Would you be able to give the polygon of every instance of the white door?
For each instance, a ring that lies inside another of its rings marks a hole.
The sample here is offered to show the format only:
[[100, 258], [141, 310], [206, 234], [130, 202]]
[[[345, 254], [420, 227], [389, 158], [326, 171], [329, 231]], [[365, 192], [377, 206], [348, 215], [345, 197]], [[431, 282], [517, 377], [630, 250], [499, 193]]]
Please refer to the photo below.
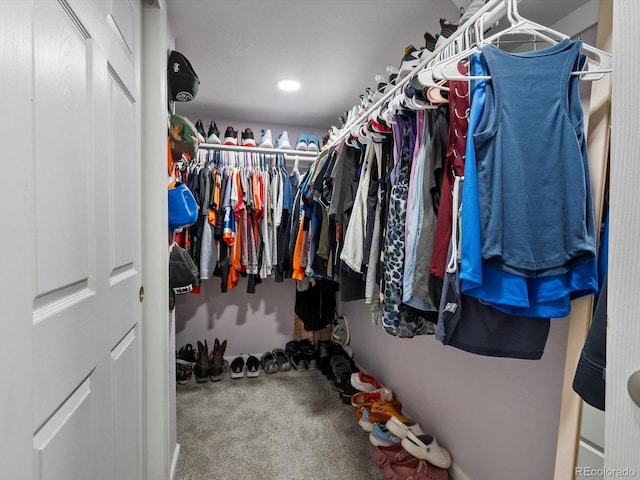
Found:
[[124, 480], [142, 479], [142, 380], [140, 328], [141, 306], [139, 295], [141, 284], [139, 51], [140, 47], [140, 0], [1, 0], [0, 9], [1, 86], [5, 103], [2, 122], [5, 146], [2, 163], [6, 188], [2, 189], [3, 248], [5, 260], [1, 282], [3, 296], [2, 341], [9, 346], [2, 353], [0, 409], [2, 413], [0, 478], [63, 480], [113, 479]]
[[613, 48], [612, 100], [610, 249], [608, 295], [607, 359], [606, 384], [605, 445], [605, 478], [640, 478], [640, 399], [636, 398], [639, 404], [634, 403], [627, 390], [627, 383], [632, 374], [640, 370], [640, 296], [638, 292], [640, 277], [638, 246], [638, 235], [640, 231], [640, 145], [638, 107], [640, 103], [638, 48], [640, 44], [640, 32], [636, 27], [640, 19], [637, 0], [615, 0], [613, 4]]

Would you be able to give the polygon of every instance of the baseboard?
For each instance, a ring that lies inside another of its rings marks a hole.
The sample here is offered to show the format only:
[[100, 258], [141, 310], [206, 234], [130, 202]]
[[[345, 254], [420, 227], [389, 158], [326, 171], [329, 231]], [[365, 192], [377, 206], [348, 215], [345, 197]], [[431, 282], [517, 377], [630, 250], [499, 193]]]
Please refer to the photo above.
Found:
[[176, 443], [171, 463], [170, 474], [170, 480], [175, 480], [178, 465], [180, 450], [180, 444]]
[[459, 465], [458, 465], [454, 462], [448, 471], [450, 480], [472, 480], [467, 474], [463, 472]]

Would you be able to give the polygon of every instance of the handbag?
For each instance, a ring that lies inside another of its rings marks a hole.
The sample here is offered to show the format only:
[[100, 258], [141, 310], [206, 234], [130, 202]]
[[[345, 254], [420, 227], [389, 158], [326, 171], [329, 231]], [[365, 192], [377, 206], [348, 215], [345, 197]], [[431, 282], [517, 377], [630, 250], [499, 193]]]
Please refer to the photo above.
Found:
[[174, 188], [168, 190], [168, 206], [169, 228], [172, 231], [192, 225], [196, 222], [198, 214], [198, 205], [192, 193], [184, 183], [176, 183]]

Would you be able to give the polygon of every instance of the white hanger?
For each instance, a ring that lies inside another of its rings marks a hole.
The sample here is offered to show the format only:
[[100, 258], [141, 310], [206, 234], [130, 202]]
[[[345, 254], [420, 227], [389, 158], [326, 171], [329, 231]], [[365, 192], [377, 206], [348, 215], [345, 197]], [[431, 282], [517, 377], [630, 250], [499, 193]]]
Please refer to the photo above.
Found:
[[[509, 27], [485, 39], [483, 36], [484, 24], [486, 13], [479, 18], [474, 25], [477, 40], [476, 44], [452, 56], [434, 64], [432, 72], [433, 76], [450, 80], [487, 79], [492, 77], [486, 76], [469, 77], [461, 75], [457, 68], [457, 62], [479, 52], [481, 46], [494, 43], [502, 36], [519, 33], [536, 36], [551, 44], [555, 44], [570, 37], [562, 33], [524, 18], [517, 11], [517, 0], [505, 0], [507, 7], [507, 17], [511, 23]], [[603, 74], [612, 71], [612, 55], [583, 42], [582, 50], [595, 56], [595, 59], [588, 56], [585, 70], [572, 72], [573, 75], [581, 75], [584, 80], [596, 80], [602, 78]]]

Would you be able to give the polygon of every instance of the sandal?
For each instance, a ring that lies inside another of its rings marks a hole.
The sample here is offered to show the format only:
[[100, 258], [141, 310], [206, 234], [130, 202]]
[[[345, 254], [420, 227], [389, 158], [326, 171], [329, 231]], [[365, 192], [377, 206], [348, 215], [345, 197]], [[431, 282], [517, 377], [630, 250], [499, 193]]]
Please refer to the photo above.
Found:
[[451, 456], [448, 450], [440, 446], [432, 435], [415, 435], [409, 431], [407, 435], [401, 442], [402, 446], [413, 456], [424, 460], [435, 466], [443, 469], [447, 469], [451, 466], [452, 460]]
[[277, 348], [272, 352], [276, 359], [277, 367], [279, 371], [289, 371], [291, 368], [291, 364], [289, 360], [289, 356], [285, 352], [283, 349]]
[[278, 366], [275, 355], [271, 352], [267, 352], [262, 355], [260, 362], [263, 369], [265, 373], [270, 374], [277, 373], [278, 369]]

